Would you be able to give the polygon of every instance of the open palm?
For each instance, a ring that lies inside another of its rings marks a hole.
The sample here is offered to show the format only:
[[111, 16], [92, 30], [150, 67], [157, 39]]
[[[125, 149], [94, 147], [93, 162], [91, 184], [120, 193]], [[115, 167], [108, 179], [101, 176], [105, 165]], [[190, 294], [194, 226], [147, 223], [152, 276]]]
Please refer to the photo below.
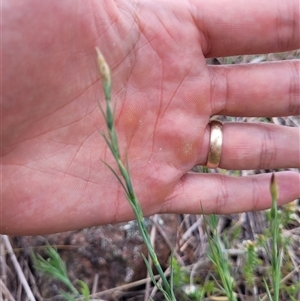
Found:
[[[63, 1], [39, 3], [35, 0], [23, 1], [3, 1], [3, 84], [2, 165], [3, 179], [1, 232], [25, 234], [54, 232], [131, 219], [133, 215], [122, 190], [114, 176], [102, 161], [115, 166], [113, 158], [99, 132], [105, 131], [105, 124], [96, 100], [104, 101], [96, 63], [95, 46], [99, 47], [112, 69], [113, 97], [116, 107], [116, 124], [123, 158], [127, 157], [135, 190], [146, 215], [162, 212], [200, 212], [200, 202], [206, 212], [226, 213], [265, 208], [271, 204], [268, 189], [269, 176], [234, 178], [218, 175], [205, 175], [188, 173], [196, 164], [205, 165], [208, 156], [209, 132], [208, 123], [211, 116], [219, 114], [235, 116], [274, 116], [299, 114], [299, 78], [297, 61], [274, 64], [228, 67], [206, 65], [206, 57], [288, 50], [299, 47], [299, 19], [292, 14], [293, 1], [287, 4], [269, 2], [266, 8], [246, 8], [242, 0], [235, 2], [225, 14], [217, 10], [219, 6], [226, 10], [226, 3], [182, 1], [178, 4], [173, 1], [140, 1], [136, 3], [127, 1]], [[299, 167], [299, 133], [296, 129], [258, 124], [225, 124], [224, 129], [224, 143], [220, 166], [229, 169]], [[287, 172], [277, 174], [283, 203], [299, 196], [299, 174]], [[285, 20], [278, 17], [284, 13]]]

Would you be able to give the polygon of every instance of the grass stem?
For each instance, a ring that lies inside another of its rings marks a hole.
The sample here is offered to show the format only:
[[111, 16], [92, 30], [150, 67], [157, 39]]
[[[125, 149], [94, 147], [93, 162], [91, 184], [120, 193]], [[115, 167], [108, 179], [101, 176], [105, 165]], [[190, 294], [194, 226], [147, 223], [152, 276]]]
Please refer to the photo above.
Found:
[[[110, 70], [102, 54], [98, 48], [96, 48], [99, 71], [102, 79], [102, 83], [105, 97], [106, 109], [104, 111], [99, 102], [100, 109], [105, 119], [108, 133], [108, 137], [106, 134], [102, 134], [117, 163], [121, 178], [115, 170], [113, 173], [118, 179], [125, 191], [126, 198], [131, 206], [136, 218], [139, 230], [148, 250], [151, 259], [154, 266], [162, 279], [163, 287], [158, 287], [162, 292], [167, 300], [173, 301], [176, 300], [172, 289], [162, 269], [150, 240], [150, 237], [145, 226], [143, 214], [139, 201], [134, 191], [128, 167], [125, 166], [121, 159], [116, 129], [114, 123], [114, 114], [111, 103], [111, 81]], [[154, 284], [158, 285], [158, 282], [155, 281], [153, 272], [150, 265], [148, 263], [146, 258], [144, 258], [146, 264], [150, 275]]]

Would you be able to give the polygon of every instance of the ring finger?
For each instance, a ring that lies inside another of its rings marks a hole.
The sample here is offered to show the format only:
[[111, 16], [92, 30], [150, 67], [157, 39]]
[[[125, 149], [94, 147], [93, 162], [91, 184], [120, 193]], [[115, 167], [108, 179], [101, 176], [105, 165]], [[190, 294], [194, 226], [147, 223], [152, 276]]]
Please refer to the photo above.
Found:
[[[225, 123], [223, 126], [223, 143], [221, 157], [219, 167], [227, 169], [235, 169], [239, 170], [248, 169], [300, 168], [300, 133], [298, 128], [293, 128], [263, 123]], [[205, 164], [205, 158], [202, 159], [201, 165]]]

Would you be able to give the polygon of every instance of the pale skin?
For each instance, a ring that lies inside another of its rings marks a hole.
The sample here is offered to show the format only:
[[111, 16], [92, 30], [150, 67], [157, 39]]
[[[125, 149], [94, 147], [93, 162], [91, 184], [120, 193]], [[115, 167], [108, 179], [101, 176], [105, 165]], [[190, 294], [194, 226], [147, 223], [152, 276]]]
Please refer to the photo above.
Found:
[[[215, 174], [194, 174], [189, 172], [194, 165], [206, 165], [209, 144], [209, 120], [212, 115], [245, 116], [279, 116], [300, 115], [299, 60], [236, 66], [207, 66], [205, 58], [292, 50], [300, 47], [299, 1], [255, 0], [250, 3], [244, 0], [187, 1], [107, 1], [91, 0], [37, 1], [4, 0], [2, 6], [2, 146], [1, 233], [22, 235], [50, 233], [130, 220], [133, 214], [121, 188], [114, 176], [101, 160], [116, 166], [99, 131], [105, 131], [104, 121], [96, 101], [103, 101], [103, 92], [96, 64], [95, 46], [99, 47], [111, 68], [113, 84], [112, 96], [116, 104], [116, 122], [123, 158], [127, 156], [134, 187], [146, 216], [158, 213], [201, 213], [201, 206], [205, 213], [224, 214], [270, 208], [271, 201], [269, 190], [270, 174], [245, 177], [232, 177]], [[252, 169], [299, 168], [299, 130], [270, 124], [248, 123], [224, 123], [224, 141], [220, 165], [224, 169]], [[279, 203], [284, 204], [300, 196], [300, 175], [295, 172], [278, 172], [276, 176], [280, 192]]]

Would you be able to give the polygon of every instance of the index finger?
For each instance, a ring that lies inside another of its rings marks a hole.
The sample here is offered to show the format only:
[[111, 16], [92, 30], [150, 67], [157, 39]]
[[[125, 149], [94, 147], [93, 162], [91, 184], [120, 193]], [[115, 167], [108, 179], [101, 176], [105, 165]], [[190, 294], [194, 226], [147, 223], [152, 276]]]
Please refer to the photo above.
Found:
[[222, 0], [202, 1], [194, 0], [192, 12], [200, 31], [204, 34], [206, 43], [203, 46], [203, 52], [206, 57], [217, 57], [246, 54], [266, 53], [292, 50], [300, 48], [300, 6], [298, 0], [283, 1], [279, 0], [254, 0], [250, 1], [244, 0]]

